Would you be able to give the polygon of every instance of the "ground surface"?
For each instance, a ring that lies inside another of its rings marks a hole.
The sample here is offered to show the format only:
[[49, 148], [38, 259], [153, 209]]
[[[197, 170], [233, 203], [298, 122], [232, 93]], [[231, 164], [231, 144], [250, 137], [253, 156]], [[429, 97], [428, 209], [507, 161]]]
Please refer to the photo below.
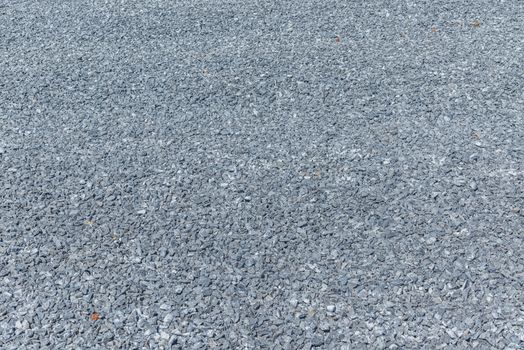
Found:
[[520, 1], [144, 1], [53, 1], [0, 1], [0, 342], [2, 349], [108, 349], [301, 348], [348, 349], [524, 348], [524, 47], [524, 3]]

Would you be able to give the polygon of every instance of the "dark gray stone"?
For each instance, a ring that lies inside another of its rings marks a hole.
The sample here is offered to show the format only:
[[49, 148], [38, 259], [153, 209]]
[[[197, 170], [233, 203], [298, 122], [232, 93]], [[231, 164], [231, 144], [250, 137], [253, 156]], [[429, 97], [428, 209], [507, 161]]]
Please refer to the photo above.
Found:
[[129, 0], [118, 5], [114, 2], [18, 1], [0, 3], [0, 339], [1, 349], [216, 348], [416, 348], [521, 348], [523, 238], [524, 79], [521, 73], [524, 8], [518, 1], [367, 1], [312, 0], [279, 2]]

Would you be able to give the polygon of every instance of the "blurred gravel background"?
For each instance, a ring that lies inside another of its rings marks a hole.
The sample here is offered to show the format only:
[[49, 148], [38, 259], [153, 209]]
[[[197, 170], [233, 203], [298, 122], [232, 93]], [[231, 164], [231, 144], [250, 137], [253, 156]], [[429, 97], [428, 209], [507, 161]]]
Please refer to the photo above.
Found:
[[437, 349], [441, 348], [524, 349], [524, 1], [317, 1], [10, 1], [0, 0], [0, 349], [308, 349]]

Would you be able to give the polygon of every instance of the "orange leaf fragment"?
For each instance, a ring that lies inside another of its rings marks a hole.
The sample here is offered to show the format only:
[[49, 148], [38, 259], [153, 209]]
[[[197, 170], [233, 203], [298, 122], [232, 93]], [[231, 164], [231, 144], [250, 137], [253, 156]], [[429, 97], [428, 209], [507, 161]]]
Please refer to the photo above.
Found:
[[101, 318], [100, 317], [99, 313], [95, 312], [93, 312], [90, 317], [91, 320], [93, 321], [97, 321]]

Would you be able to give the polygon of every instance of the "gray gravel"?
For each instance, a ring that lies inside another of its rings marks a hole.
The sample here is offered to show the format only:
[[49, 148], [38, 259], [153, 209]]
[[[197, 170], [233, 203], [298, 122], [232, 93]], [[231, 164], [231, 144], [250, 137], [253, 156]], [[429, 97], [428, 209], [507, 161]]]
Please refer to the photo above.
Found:
[[325, 0], [261, 1], [0, 1], [0, 344], [2, 349], [266, 349], [355, 349], [524, 348], [524, 1], [341, 1]]

